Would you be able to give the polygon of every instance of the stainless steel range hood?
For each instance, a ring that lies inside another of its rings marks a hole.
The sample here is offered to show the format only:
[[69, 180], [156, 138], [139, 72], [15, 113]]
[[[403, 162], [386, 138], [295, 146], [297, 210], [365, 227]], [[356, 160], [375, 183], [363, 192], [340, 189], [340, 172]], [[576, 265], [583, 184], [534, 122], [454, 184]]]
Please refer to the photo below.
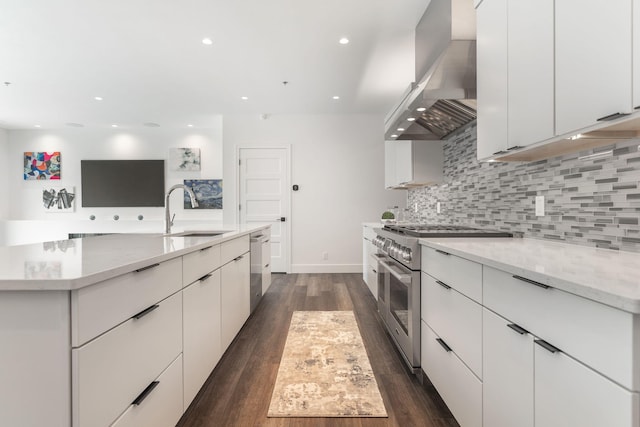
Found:
[[416, 81], [410, 84], [402, 99], [390, 112], [385, 120], [385, 140], [437, 140], [446, 139], [448, 135], [476, 121], [476, 32], [475, 11], [472, 0], [431, 0], [416, 29]]

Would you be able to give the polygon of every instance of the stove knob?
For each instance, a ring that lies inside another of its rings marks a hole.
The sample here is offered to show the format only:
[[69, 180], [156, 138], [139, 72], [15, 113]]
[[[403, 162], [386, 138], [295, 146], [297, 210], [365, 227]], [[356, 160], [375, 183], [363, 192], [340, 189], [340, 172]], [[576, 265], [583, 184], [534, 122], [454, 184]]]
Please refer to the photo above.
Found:
[[409, 247], [405, 247], [402, 252], [402, 257], [404, 261], [409, 262], [412, 260], [412, 252]]

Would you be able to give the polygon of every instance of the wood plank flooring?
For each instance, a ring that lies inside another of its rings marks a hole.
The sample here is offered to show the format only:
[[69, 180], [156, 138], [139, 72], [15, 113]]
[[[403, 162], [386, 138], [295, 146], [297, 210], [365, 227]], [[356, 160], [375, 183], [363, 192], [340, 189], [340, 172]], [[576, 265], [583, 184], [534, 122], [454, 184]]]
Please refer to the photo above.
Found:
[[[272, 285], [253, 314], [248, 320], [178, 424], [179, 427], [243, 427], [247, 426], [284, 427], [455, 427], [459, 427], [431, 384], [422, 386], [416, 378], [408, 373], [385, 331], [378, 314], [376, 302], [359, 274], [274, 274]], [[353, 310], [388, 413], [389, 418], [267, 418], [267, 412], [292, 313], [298, 310]]]

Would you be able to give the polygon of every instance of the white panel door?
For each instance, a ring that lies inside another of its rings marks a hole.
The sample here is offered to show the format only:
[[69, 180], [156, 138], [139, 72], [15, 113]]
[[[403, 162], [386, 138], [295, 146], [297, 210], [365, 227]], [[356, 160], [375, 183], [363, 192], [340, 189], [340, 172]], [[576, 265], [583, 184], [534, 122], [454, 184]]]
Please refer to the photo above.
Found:
[[289, 272], [289, 266], [290, 198], [289, 187], [290, 165], [289, 165], [289, 148], [239, 148], [239, 183], [240, 223], [271, 223], [271, 272]]

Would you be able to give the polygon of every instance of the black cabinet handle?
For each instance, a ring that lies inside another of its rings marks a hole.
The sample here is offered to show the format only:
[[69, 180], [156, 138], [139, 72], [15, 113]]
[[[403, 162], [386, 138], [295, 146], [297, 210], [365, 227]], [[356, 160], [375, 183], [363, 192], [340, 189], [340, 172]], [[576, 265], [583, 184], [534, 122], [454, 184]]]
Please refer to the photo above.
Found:
[[214, 246], [210, 246], [208, 247], [206, 247], [199, 250], [201, 251], [205, 251], [212, 248]]
[[210, 278], [213, 275], [210, 273], [208, 274], [207, 274], [198, 279], [200, 281], [204, 281]]
[[451, 287], [443, 282], [438, 280], [438, 281], [435, 282], [444, 288], [448, 290], [452, 289], [451, 288]]
[[521, 327], [516, 324], [507, 324], [507, 326], [516, 332], [521, 335], [524, 335], [528, 334], [528, 331]]
[[269, 243], [270, 241], [270, 239], [266, 239], [263, 243]]
[[635, 109], [636, 110], [640, 109], [640, 105], [633, 108]]
[[[267, 264], [266, 263], [265, 268], [267, 268], [271, 265], [269, 264]], [[374, 271], [375, 273], [375, 270]]]
[[561, 350], [554, 346], [543, 340], [537, 339], [538, 340], [534, 340], [534, 342], [553, 354], [554, 353], [561, 352]]
[[544, 289], [548, 289], [552, 287], [550, 286], [545, 284], [526, 278], [517, 275], [513, 275], [512, 277], [518, 280], [526, 282], [542, 288]]
[[441, 254], [449, 256], [450, 254], [444, 251], [437, 249], [436, 248], [436, 252], [441, 253]]
[[597, 119], [597, 121], [608, 121], [612, 120], [629, 115], [628, 113], [621, 113], [617, 112], [619, 113], [614, 113]]
[[235, 258], [234, 259], [233, 261], [235, 262], [240, 260], [245, 256], [243, 255], [240, 256]]
[[143, 391], [132, 403], [134, 405], [140, 405], [148, 396], [159, 384], [159, 381], [154, 381], [148, 386]]
[[511, 147], [507, 149], [507, 151], [516, 150], [524, 147], [520, 146], [516, 146], [518, 145]]
[[144, 310], [138, 313], [131, 317], [133, 319], [134, 319], [138, 320], [147, 315], [158, 308], [160, 307], [158, 306], [160, 305], [156, 304], [152, 306], [151, 306]]
[[494, 152], [493, 155], [503, 154], [507, 153], [507, 151], [501, 150], [500, 151]]
[[436, 340], [447, 352], [451, 352], [452, 350], [441, 338], [437, 338]]
[[157, 263], [135, 270], [133, 271], [137, 272], [140, 272], [151, 269], [152, 268], [156, 267], [160, 265], [161, 264]]

